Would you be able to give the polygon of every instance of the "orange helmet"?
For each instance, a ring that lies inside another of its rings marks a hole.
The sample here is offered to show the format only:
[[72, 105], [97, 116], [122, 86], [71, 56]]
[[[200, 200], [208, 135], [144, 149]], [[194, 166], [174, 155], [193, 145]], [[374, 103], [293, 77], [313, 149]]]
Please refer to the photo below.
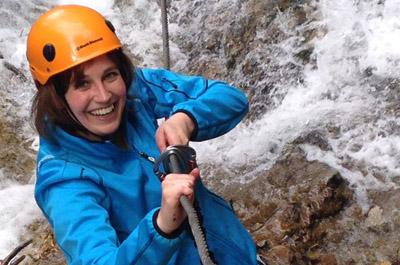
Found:
[[27, 39], [27, 57], [32, 75], [40, 84], [44, 85], [50, 77], [56, 74], [110, 51], [121, 47], [121, 44], [115, 33], [112, 24], [108, 21], [98, 12], [90, 8], [77, 5], [62, 5], [54, 8], [41, 15], [33, 25]]

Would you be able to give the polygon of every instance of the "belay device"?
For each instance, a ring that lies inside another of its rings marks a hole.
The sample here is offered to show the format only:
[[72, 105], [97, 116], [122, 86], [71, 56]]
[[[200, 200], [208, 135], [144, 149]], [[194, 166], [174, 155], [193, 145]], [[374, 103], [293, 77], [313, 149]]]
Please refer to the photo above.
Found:
[[[197, 166], [196, 161], [196, 153], [194, 149], [185, 145], [175, 145], [173, 146], [169, 146], [160, 156], [155, 162], [153, 169], [156, 175], [162, 180], [168, 173], [183, 173], [188, 174]], [[180, 202], [187, 214], [189, 223], [199, 254], [201, 261], [203, 265], [216, 265], [211, 259], [207, 244], [202, 230], [197, 212], [187, 197], [183, 195], [180, 198]]]

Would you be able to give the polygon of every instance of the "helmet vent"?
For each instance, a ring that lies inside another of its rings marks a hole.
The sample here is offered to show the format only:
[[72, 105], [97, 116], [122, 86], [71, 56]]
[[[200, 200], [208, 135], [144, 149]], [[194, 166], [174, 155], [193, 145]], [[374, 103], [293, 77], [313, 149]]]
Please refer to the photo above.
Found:
[[112, 23], [108, 20], [105, 20], [105, 22], [110, 30], [115, 33], [115, 28]]
[[48, 62], [52, 62], [54, 60], [56, 53], [55, 48], [53, 44], [46, 44], [43, 48], [43, 55]]

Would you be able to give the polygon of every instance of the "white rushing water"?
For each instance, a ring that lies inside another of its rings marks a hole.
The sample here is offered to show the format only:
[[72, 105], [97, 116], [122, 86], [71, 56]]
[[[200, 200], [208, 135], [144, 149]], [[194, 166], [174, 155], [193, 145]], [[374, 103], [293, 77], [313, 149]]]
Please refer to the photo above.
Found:
[[[389, 107], [391, 103], [389, 86], [379, 85], [379, 81], [400, 78], [400, 16], [400, 0], [377, 1], [323, 0], [317, 4], [321, 19], [308, 26], [324, 29], [326, 34], [313, 41], [314, 49], [312, 57], [315, 64], [304, 66], [304, 82], [284, 87], [285, 95], [274, 108], [249, 124], [242, 124], [229, 134], [205, 144], [195, 144], [201, 162], [212, 163], [231, 169], [240, 166], [257, 164], [254, 169], [241, 176], [237, 176], [233, 181], [248, 182], [258, 173], [269, 169], [277, 159], [286, 144], [313, 131], [319, 131], [326, 137], [331, 149], [327, 151], [312, 145], [302, 145], [310, 160], [318, 160], [328, 164], [339, 171], [353, 185], [361, 205], [365, 208], [368, 204], [367, 190], [397, 188], [393, 180], [400, 175], [400, 134], [394, 128], [399, 128], [399, 119]], [[24, 0], [18, 1], [4, 0], [0, 5], [0, 50], [3, 60], [23, 70], [26, 77], [30, 78], [25, 58], [25, 41], [30, 25], [39, 14], [55, 4], [80, 4], [90, 6], [107, 15], [116, 26], [118, 34], [133, 54], [142, 57], [141, 66], [161, 67], [161, 30], [159, 6], [153, 1], [138, 0], [131, 3], [123, 10], [118, 9], [113, 1]], [[4, 176], [0, 168], [0, 196], [2, 200], [0, 206], [0, 259], [17, 245], [25, 224], [41, 216], [33, 198], [33, 184], [21, 185], [7, 180], [11, 176]], [[21, 83], [21, 79], [10, 79], [11, 74], [0, 64], [1, 94], [0, 103], [7, 107], [6, 119], [28, 121], [30, 101], [35, 89], [31, 81]], [[183, 69], [187, 59], [175, 44], [171, 43], [171, 54], [175, 62], [174, 69]], [[32, 142], [35, 149], [36, 137], [30, 126], [22, 126], [21, 133], [26, 140]], [[170, 33], [172, 37], [177, 28], [177, 24], [170, 24]], [[290, 41], [281, 44], [285, 50], [290, 51]], [[385, 177], [376, 178], [377, 173]], [[258, 51], [249, 51], [249, 56], [253, 53]], [[203, 154], [218, 154], [213, 156]], [[290, 53], [286, 59], [290, 60]]]
[[[277, 107], [266, 113], [256, 121], [249, 125], [242, 125], [230, 134], [214, 141], [211, 145], [197, 147], [200, 153], [217, 153], [221, 155], [212, 158], [229, 169], [242, 166], [255, 164], [254, 169], [243, 176], [238, 176], [235, 180], [242, 182], [248, 182], [261, 172], [267, 170], [273, 165], [286, 144], [313, 131], [321, 132], [325, 136], [332, 150], [323, 150], [313, 145], [302, 145], [303, 150], [307, 153], [309, 160], [319, 160], [338, 170], [350, 183], [355, 190], [359, 202], [365, 211], [368, 206], [367, 190], [397, 188], [393, 181], [400, 174], [400, 143], [399, 132], [392, 129], [399, 125], [399, 119], [388, 106], [391, 100], [388, 85], [379, 84], [379, 80], [399, 79], [400, 71], [400, 18], [397, 14], [400, 8], [400, 0], [380, 1], [350, 1], [346, 0], [332, 1], [325, 0], [317, 4], [321, 19], [309, 27], [323, 28], [326, 34], [314, 41], [314, 49], [312, 57], [316, 64], [306, 65], [303, 72], [304, 82], [285, 88], [286, 94]], [[203, 161], [212, 162], [208, 155]], [[375, 177], [379, 174], [385, 179]], [[349, 163], [354, 166], [348, 168]]]

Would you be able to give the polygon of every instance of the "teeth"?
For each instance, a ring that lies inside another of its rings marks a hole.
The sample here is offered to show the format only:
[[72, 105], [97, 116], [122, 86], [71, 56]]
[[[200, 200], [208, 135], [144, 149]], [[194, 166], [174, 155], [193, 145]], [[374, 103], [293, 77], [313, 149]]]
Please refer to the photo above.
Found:
[[98, 116], [101, 116], [106, 115], [110, 113], [114, 110], [114, 105], [110, 105], [109, 107], [98, 109], [95, 110], [90, 112], [92, 115]]

